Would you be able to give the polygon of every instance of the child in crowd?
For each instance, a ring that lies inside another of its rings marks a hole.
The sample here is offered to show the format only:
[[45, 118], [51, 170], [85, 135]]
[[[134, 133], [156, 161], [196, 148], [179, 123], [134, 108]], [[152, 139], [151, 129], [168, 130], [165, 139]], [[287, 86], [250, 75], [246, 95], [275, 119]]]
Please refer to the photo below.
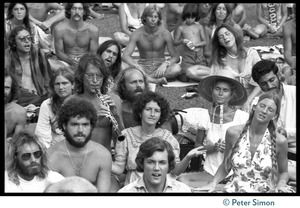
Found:
[[207, 44], [204, 27], [198, 23], [199, 18], [198, 9], [198, 4], [186, 4], [183, 9], [182, 16], [183, 23], [175, 30], [174, 39], [174, 44], [177, 45], [183, 44], [183, 47], [179, 54], [182, 56], [182, 61], [181, 65], [183, 74], [179, 77], [183, 81], [187, 81], [189, 77], [188, 70], [191, 68], [203, 68], [201, 67], [207, 68], [207, 76], [209, 72], [209, 68], [207, 66], [207, 62], [205, 58], [203, 53], [205, 45]]

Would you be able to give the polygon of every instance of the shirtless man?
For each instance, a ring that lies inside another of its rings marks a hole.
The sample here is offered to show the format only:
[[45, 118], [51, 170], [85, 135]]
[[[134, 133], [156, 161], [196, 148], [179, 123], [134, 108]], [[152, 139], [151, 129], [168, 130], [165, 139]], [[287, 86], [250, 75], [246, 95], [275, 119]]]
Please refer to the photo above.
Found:
[[[142, 70], [150, 77], [149, 81], [151, 82], [158, 83], [165, 82], [164, 78], [174, 78], [180, 74], [181, 70], [180, 65], [177, 63], [179, 60], [178, 54], [176, 52], [173, 43], [173, 38], [168, 30], [161, 26], [161, 13], [159, 9], [155, 6], [148, 6], [145, 8], [141, 18], [144, 26], [143, 26], [132, 33], [129, 43], [125, 50], [122, 58], [129, 65]], [[138, 61], [134, 60], [131, 56], [136, 46], [139, 50], [140, 58]], [[171, 59], [166, 61], [164, 53], [167, 46]]]
[[58, 119], [59, 127], [64, 131], [66, 139], [57, 143], [49, 148], [47, 152], [49, 156], [49, 165], [50, 169], [54, 170], [66, 177], [73, 176], [78, 176], [86, 179], [96, 186], [99, 192], [108, 192], [110, 189], [111, 179], [110, 181], [112, 160], [110, 152], [104, 147], [96, 142], [90, 141], [91, 137], [91, 133], [97, 122], [97, 117], [96, 110], [92, 104], [85, 99], [74, 97], [66, 101], [59, 111]]
[[[62, 20], [66, 17], [65, 16], [64, 6], [58, 3], [26, 3], [28, 7], [29, 11], [29, 16], [30, 20], [34, 22], [34, 23], [45, 31], [49, 30], [53, 24]], [[57, 11], [54, 14], [50, 15], [49, 14], [50, 11], [55, 11], [53, 10]]]
[[98, 47], [98, 41], [99, 31], [97, 27], [85, 21], [89, 13], [88, 5], [83, 3], [67, 3], [65, 8], [65, 12], [66, 20], [57, 24], [54, 29], [54, 33], [55, 49], [57, 57], [61, 60], [67, 63], [73, 67], [76, 67], [80, 58], [85, 54], [90, 53], [96, 54], [96, 51]]
[[7, 138], [11, 137], [16, 134], [25, 127], [26, 121], [26, 109], [14, 102], [17, 99], [18, 91], [19, 86], [13, 74], [9, 73], [8, 69], [6, 67], [5, 69], [5, 80], [4, 84], [5, 90], [4, 88], [5, 113], [6, 135]]

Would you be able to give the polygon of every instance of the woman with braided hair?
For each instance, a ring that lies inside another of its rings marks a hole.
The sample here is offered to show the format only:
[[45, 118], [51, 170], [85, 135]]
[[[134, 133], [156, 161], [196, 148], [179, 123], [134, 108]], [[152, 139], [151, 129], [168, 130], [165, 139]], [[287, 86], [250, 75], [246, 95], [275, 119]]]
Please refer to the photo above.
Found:
[[275, 94], [268, 93], [261, 95], [257, 104], [252, 109], [250, 113], [249, 119], [245, 125], [235, 126], [229, 128], [226, 133], [226, 145], [224, 155], [224, 161], [220, 166], [213, 180], [208, 186], [209, 191], [214, 191], [218, 183], [225, 178], [228, 173], [233, 169], [233, 175], [224, 187], [223, 192], [230, 192], [249, 193], [258, 192], [292, 192], [296, 191], [287, 185], [288, 177], [287, 140], [285, 134], [285, 130], [275, 125], [280, 111], [280, 102], [279, 97]]

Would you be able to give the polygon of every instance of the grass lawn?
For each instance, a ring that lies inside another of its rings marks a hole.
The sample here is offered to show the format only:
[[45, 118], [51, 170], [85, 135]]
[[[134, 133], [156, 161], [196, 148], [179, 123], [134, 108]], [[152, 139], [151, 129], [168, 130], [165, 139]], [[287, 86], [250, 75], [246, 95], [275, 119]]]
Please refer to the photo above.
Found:
[[[177, 109], [183, 109], [191, 107], [203, 107], [205, 108], [209, 106], [208, 102], [200, 96], [188, 100], [180, 98], [186, 91], [185, 87], [168, 88], [157, 86], [156, 91], [162, 94], [169, 102], [172, 109], [176, 108]], [[92, 20], [90, 21], [99, 28], [100, 32], [100, 36], [108, 37], [112, 37], [113, 33], [117, 31], [121, 31], [120, 26], [118, 14], [116, 10], [110, 11], [97, 11], [100, 13], [104, 13], [105, 15], [103, 19], [99, 20]], [[269, 46], [273, 45], [282, 44], [282, 39], [266, 38], [262, 38], [255, 40], [251, 40], [243, 44], [247, 47], [256, 46]], [[256, 3], [248, 4], [244, 4], [245, 9], [247, 13], [247, 24], [254, 26], [258, 24], [257, 20], [256, 11]]]

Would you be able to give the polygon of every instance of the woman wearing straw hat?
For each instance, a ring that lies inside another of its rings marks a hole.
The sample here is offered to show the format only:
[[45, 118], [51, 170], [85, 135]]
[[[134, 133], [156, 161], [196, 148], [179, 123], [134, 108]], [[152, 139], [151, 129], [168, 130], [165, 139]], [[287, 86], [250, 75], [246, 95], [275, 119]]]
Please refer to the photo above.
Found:
[[212, 176], [214, 176], [219, 166], [223, 160], [225, 145], [225, 131], [231, 126], [242, 124], [245, 124], [248, 119], [249, 115], [245, 112], [236, 108], [236, 106], [243, 105], [247, 99], [247, 92], [240, 82], [234, 79], [233, 74], [229, 71], [224, 71], [221, 75], [218, 71], [216, 75], [209, 76], [202, 80], [199, 85], [199, 94], [211, 103], [211, 107], [207, 109], [199, 108], [187, 109], [188, 113], [181, 113], [182, 119], [182, 125], [181, 132], [187, 132], [192, 130], [190, 129], [204, 129], [206, 135], [204, 139], [204, 145], [207, 150], [204, 165], [204, 170]]

